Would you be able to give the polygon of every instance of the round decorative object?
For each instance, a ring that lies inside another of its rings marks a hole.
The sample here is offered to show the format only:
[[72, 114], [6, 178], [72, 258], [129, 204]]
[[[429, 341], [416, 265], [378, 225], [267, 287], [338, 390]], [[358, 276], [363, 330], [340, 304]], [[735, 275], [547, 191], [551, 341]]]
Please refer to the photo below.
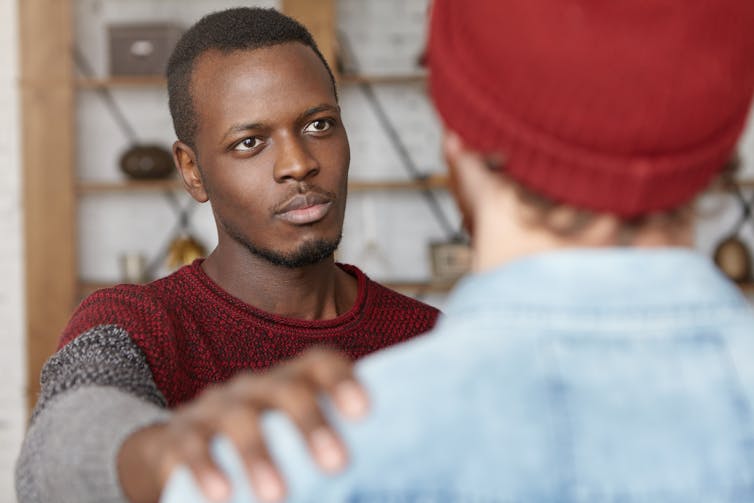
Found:
[[136, 179], [160, 179], [169, 177], [175, 171], [173, 161], [172, 154], [164, 148], [156, 145], [134, 145], [127, 150], [120, 158], [120, 167], [123, 172], [131, 178]]
[[746, 282], [751, 276], [752, 265], [750, 252], [745, 243], [739, 238], [735, 236], [731, 236], [719, 243], [716, 248], [714, 254], [714, 260], [717, 265], [727, 277], [736, 282]]

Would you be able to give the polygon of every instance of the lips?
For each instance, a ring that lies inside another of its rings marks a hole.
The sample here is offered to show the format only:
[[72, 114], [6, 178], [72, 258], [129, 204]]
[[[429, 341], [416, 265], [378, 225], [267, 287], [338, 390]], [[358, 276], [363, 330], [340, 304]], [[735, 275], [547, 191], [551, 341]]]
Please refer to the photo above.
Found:
[[311, 192], [304, 194], [298, 194], [285, 202], [276, 212], [276, 216], [290, 223], [297, 225], [302, 225], [314, 223], [324, 218], [332, 205], [332, 199], [323, 194]]

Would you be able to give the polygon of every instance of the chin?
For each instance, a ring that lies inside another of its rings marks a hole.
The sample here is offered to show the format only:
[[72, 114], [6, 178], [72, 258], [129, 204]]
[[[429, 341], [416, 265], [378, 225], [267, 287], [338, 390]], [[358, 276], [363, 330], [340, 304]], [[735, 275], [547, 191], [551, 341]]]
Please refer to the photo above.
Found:
[[291, 249], [285, 250], [273, 250], [255, 246], [247, 241], [243, 243], [249, 252], [264, 259], [271, 264], [289, 268], [300, 268], [318, 264], [326, 260], [331, 259], [340, 242], [340, 235], [333, 238], [327, 239], [321, 237], [309, 239]]

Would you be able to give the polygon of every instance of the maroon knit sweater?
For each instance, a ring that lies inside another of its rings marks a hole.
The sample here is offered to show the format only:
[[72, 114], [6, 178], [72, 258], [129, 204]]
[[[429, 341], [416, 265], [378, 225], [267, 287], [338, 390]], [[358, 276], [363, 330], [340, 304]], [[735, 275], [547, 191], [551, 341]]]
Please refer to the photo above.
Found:
[[206, 275], [199, 259], [169, 276], [145, 285], [121, 285], [96, 292], [84, 300], [74, 314], [59, 342], [62, 347], [83, 333], [107, 325], [123, 328], [144, 354], [156, 384], [171, 407], [191, 399], [208, 384], [225, 381], [242, 369], [261, 370], [289, 358], [314, 345], [323, 344], [340, 349], [355, 359], [377, 350], [408, 339], [432, 328], [439, 313], [435, 308], [388, 289], [372, 281], [355, 266], [338, 265], [358, 280], [358, 294], [353, 308], [335, 319], [308, 321], [281, 317], [257, 309], [226, 293]]

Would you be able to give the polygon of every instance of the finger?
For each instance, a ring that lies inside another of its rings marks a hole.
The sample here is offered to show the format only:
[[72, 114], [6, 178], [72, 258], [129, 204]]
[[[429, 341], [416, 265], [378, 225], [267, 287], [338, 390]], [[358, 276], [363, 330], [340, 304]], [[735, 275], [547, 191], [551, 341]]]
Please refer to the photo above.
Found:
[[274, 503], [280, 501], [284, 498], [286, 493], [283, 479], [275, 465], [267, 459], [255, 458], [247, 466], [250, 481], [257, 497], [262, 501], [270, 503]]
[[279, 385], [279, 389], [275, 394], [275, 408], [285, 412], [306, 438], [310, 451], [320, 468], [329, 473], [334, 473], [342, 469], [346, 465], [347, 456], [344, 444], [328, 423], [320, 407], [320, 403], [318, 399], [318, 389], [311, 386], [311, 382], [299, 379], [289, 381]]
[[354, 380], [344, 380], [338, 383], [332, 392], [332, 399], [338, 410], [347, 418], [356, 420], [365, 417], [369, 410], [369, 401], [367, 392], [360, 383]]
[[235, 445], [247, 471], [251, 485], [258, 498], [262, 501], [269, 502], [276, 502], [283, 499], [286, 491], [283, 479], [271, 458], [260, 427], [260, 418], [259, 413], [242, 402], [236, 402], [231, 409], [224, 415], [221, 427], [224, 432]]
[[347, 451], [343, 442], [333, 429], [327, 426], [323, 426], [314, 430], [308, 437], [308, 443], [310, 451], [317, 462], [321, 469], [328, 473], [337, 473], [342, 470], [347, 465], [348, 459]]
[[250, 405], [260, 410], [270, 409], [280, 411], [287, 415], [307, 441], [310, 452], [321, 469], [327, 472], [334, 473], [340, 470], [345, 466], [347, 459], [346, 449], [342, 441], [329, 425], [322, 412], [318, 399], [319, 389], [313, 386], [311, 381], [303, 378], [292, 378], [284, 379], [279, 376], [271, 376], [252, 381], [248, 385], [254, 389], [250, 398]]
[[357, 380], [354, 371], [354, 363], [344, 354], [327, 348], [317, 348], [304, 353], [300, 358], [291, 363], [291, 370], [301, 378], [309, 380], [312, 386], [327, 393], [341, 414], [350, 419], [358, 419], [366, 415], [369, 407], [368, 396], [365, 390]]
[[218, 466], [214, 462], [210, 454], [210, 437], [207, 433], [195, 430], [183, 434], [180, 439], [180, 451], [179, 456], [191, 471], [200, 489], [209, 500], [218, 502], [227, 500], [231, 494], [231, 487], [229, 482]]

